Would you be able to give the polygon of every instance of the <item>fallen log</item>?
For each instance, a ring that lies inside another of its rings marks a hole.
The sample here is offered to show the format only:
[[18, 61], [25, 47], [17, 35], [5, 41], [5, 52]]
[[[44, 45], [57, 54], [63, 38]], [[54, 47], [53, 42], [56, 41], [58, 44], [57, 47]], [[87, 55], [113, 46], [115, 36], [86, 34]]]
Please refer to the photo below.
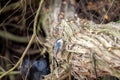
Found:
[[[66, 2], [60, 1], [62, 0], [56, 1], [52, 0], [54, 3], [54, 5], [50, 5], [49, 10], [51, 10], [46, 13], [46, 11], [43, 11], [44, 14], [42, 20], [43, 18], [42, 25], [43, 23], [43, 28], [45, 32], [47, 35], [46, 44], [49, 44], [48, 50], [51, 50], [51, 54], [50, 55], [54, 56], [53, 53], [54, 49], [53, 47], [57, 39], [61, 39], [64, 41], [63, 48], [59, 53], [57, 57], [59, 65], [56, 69], [51, 71], [53, 72], [45, 78], [52, 78], [49, 76], [51, 76], [55, 79], [64, 79], [64, 77], [68, 77], [71, 74], [77, 79], [79, 80], [87, 78], [92, 78], [90, 79], [96, 78], [100, 76], [109, 75], [115, 76], [118, 78], [120, 78], [120, 24], [118, 23], [113, 22], [106, 24], [97, 24], [92, 21], [89, 21], [81, 19], [75, 15], [74, 10], [74, 6], [70, 1]], [[62, 10], [64, 9], [64, 12], [61, 12], [61, 7], [62, 7], [65, 6]], [[67, 75], [68, 76], [63, 76], [63, 75]], [[51, 47], [52, 45], [52, 49]], [[54, 74], [54, 78], [53, 76]]]

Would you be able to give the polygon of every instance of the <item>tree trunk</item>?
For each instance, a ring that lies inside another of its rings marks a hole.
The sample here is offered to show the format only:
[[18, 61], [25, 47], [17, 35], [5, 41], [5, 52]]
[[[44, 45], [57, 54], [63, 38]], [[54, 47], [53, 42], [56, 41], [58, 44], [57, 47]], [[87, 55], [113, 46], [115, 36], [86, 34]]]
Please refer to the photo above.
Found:
[[[74, 12], [75, 12], [74, 6], [73, 2], [67, 1], [56, 0], [52, 0], [52, 2], [50, 2], [55, 4], [53, 5], [50, 4], [48, 12], [44, 11], [43, 20], [42, 22], [44, 31], [47, 35], [47, 40], [46, 44], [47, 44], [51, 45], [47, 48], [52, 51], [52, 52], [51, 52], [53, 56], [53, 47], [50, 46], [54, 46], [55, 41], [60, 38], [63, 39], [64, 43], [63, 49], [62, 50], [60, 54], [62, 55], [60, 56], [58, 56], [58, 61], [60, 65], [57, 69], [57, 73], [56, 71], [51, 71], [57, 76], [53, 78], [62, 78], [61, 76], [65, 74], [69, 76], [68, 72], [71, 70], [70, 72], [76, 79], [95, 78], [100, 76], [109, 75], [115, 76], [119, 78], [120, 78], [120, 24], [112, 22], [107, 24], [97, 24], [92, 21], [89, 21], [81, 19], [76, 16]], [[66, 63], [68, 64], [66, 67]]]

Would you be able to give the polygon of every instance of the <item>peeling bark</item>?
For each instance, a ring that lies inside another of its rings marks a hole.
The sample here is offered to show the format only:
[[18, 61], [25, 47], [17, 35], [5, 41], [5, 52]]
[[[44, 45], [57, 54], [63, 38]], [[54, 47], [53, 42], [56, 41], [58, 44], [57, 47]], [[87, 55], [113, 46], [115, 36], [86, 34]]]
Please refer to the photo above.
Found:
[[[65, 42], [63, 49], [60, 54], [63, 56], [59, 57], [59, 62], [63, 62], [62, 63], [61, 65], [65, 66], [64, 65], [63, 63], [67, 63], [70, 64], [71, 68], [71, 72], [73, 76], [77, 79], [85, 79], [86, 77], [89, 78], [95, 78], [100, 76], [109, 75], [115, 76], [119, 78], [120, 78], [120, 24], [118, 23], [113, 22], [106, 24], [97, 24], [92, 21], [89, 21], [81, 19], [78, 17], [76, 15], [72, 9], [71, 11], [71, 6], [69, 9], [69, 7], [65, 9], [65, 13], [61, 14], [61, 11], [56, 11], [59, 9], [60, 10], [61, 5], [63, 5], [62, 1], [61, 0], [60, 6], [58, 6], [54, 7], [53, 11], [49, 13], [54, 17], [50, 17], [49, 29], [47, 33], [51, 33], [51, 35], [48, 35], [48, 39], [46, 39], [51, 46], [54, 46], [54, 43], [56, 39], [62, 38]], [[66, 2], [64, 5], [70, 5], [70, 2]], [[57, 74], [62, 74], [60, 69], [59, 71], [59, 68]], [[63, 72], [65, 72], [67, 69], [68, 68], [63, 68]], [[62, 15], [65, 17], [60, 18], [60, 15]], [[73, 10], [73, 6], [71, 3], [72, 8]], [[66, 12], [67, 10], [68, 12], [68, 13]], [[42, 23], [45, 24], [45, 22]], [[71, 15], [71, 19], [70, 17]]]

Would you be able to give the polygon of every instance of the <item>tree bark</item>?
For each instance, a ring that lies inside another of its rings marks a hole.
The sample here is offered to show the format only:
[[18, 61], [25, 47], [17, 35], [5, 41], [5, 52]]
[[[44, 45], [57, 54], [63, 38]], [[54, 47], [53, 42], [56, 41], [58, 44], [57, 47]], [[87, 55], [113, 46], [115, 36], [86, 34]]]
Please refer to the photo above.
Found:
[[[62, 38], [63, 39], [65, 43], [64, 44], [63, 51], [61, 51], [61, 58], [59, 55], [59, 64], [60, 62], [62, 63], [61, 66], [66, 64], [67, 63], [69, 64], [70, 72], [76, 79], [95, 78], [100, 76], [109, 75], [115, 76], [119, 78], [120, 78], [120, 24], [118, 23], [113, 22], [106, 24], [97, 24], [92, 21], [89, 21], [81, 19], [75, 15], [74, 10], [74, 4], [73, 4], [69, 1], [65, 3], [66, 2], [60, 1], [61, 2], [55, 1], [53, 0], [54, 4], [54, 5], [50, 5], [49, 12], [46, 19], [46, 15], [43, 16], [43, 25], [45, 33], [48, 34], [47, 37], [47, 44], [54, 46], [55, 41], [60, 38]], [[63, 70], [61, 70], [61, 68], [62, 67], [57, 68], [58, 70], [57, 74], [59, 74], [56, 78], [61, 77], [62, 73], [61, 71], [62, 71], [63, 71], [63, 74], [69, 74], [65, 71], [67, 70], [68, 72], [68, 66], [66, 67], [62, 68]], [[66, 6], [62, 10], [64, 9], [64, 13], [63, 10], [61, 13], [61, 8], [64, 6]], [[50, 47], [49, 46], [49, 50], [51, 50], [51, 48], [53, 53], [53, 49]], [[48, 21], [48, 24], [46, 24], [46, 21]], [[59, 5], [56, 6], [56, 3], [57, 4]]]

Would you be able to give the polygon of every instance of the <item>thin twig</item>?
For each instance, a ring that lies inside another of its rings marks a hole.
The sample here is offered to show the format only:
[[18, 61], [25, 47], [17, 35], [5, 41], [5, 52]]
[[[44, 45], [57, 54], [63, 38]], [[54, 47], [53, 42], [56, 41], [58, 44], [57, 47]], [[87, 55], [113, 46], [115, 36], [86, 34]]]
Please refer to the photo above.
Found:
[[[9, 75], [20, 74], [20, 71], [13, 71], [9, 73]], [[0, 74], [3, 74], [5, 72], [0, 72]]]
[[28, 43], [29, 41], [29, 39], [25, 37], [23, 37], [17, 36], [5, 31], [0, 30], [0, 37], [8, 39], [12, 41], [23, 43]]
[[0, 79], [12, 71], [18, 66], [19, 66], [19, 65], [22, 61], [27, 52], [31, 45], [36, 35], [34, 34], [33, 33], [32, 37], [25, 50], [23, 53], [23, 54], [19, 60], [15, 65], [15, 66], [11, 68], [11, 69], [4, 73], [0, 76]]
[[0, 77], [1, 80], [5, 75], [6, 75], [12, 71], [18, 66], [19, 66], [19, 65], [23, 60], [23, 59], [31, 45], [34, 40], [36, 36], [36, 30], [38, 18], [41, 8], [42, 4], [44, 0], [41, 0], [39, 6], [39, 7], [36, 14], [34, 21], [33, 35], [32, 36], [24, 52], [23, 53], [23, 54], [19, 60], [16, 64], [17, 65], [13, 65], [15, 66], [13, 67], [9, 70], [3, 73]]
[[94, 75], [95, 73], [96, 79], [98, 77], [96, 67], [97, 66], [96, 63], [95, 55], [92, 50], [91, 54], [92, 64], [94, 71]]

